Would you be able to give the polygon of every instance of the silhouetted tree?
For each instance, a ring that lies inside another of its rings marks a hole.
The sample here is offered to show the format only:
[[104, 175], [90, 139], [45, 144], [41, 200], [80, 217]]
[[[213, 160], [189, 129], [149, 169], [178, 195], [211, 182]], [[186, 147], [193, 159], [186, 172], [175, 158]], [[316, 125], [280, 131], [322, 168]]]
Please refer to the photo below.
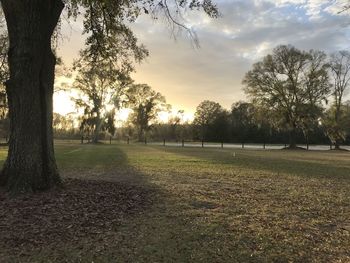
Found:
[[305, 124], [316, 121], [319, 117], [322, 110], [322, 102], [326, 101], [330, 88], [327, 69], [326, 56], [323, 52], [310, 50], [309, 52], [301, 51], [291, 46], [279, 46], [273, 50], [273, 53], [264, 57], [262, 61], [253, 65], [253, 69], [247, 73], [243, 81], [245, 86], [245, 91], [252, 99], [254, 104], [260, 105], [272, 112], [271, 117], [276, 117], [279, 123], [285, 130], [289, 131], [290, 137], [289, 148], [296, 148], [296, 137], [298, 129], [309, 129]]
[[[123, 37], [115, 36], [113, 46], [104, 46], [96, 50], [89, 48], [81, 51], [79, 60], [75, 62], [74, 66], [77, 71], [77, 76], [73, 85], [80, 93], [80, 98], [73, 98], [78, 108], [84, 108], [84, 114], [81, 120], [81, 128], [82, 132], [87, 131], [89, 135], [93, 129], [92, 142], [96, 144], [99, 140], [100, 132], [104, 129], [112, 132], [115, 130], [114, 123], [115, 112], [120, 109], [126, 96], [126, 85], [131, 82], [129, 75], [134, 69], [134, 63], [140, 62], [148, 54], [144, 47], [135, 45], [130, 47], [128, 42], [124, 42]], [[108, 57], [104, 56], [108, 53]]]
[[219, 103], [207, 100], [205, 100], [198, 105], [196, 109], [195, 116], [193, 123], [201, 140], [213, 141], [218, 142], [227, 140], [228, 130], [228, 115], [226, 111]]
[[171, 130], [170, 132], [170, 136], [176, 140], [183, 139], [183, 135], [181, 131], [182, 130], [183, 116], [184, 112], [183, 110], [179, 110], [176, 114], [171, 116], [168, 120], [168, 124], [169, 124]]
[[231, 126], [231, 135], [235, 141], [243, 143], [249, 140], [259, 137], [258, 130], [259, 129], [254, 117], [255, 117], [255, 112], [256, 110], [253, 104], [246, 102], [241, 101], [232, 105], [230, 116]]
[[137, 127], [138, 135], [138, 140], [141, 141], [145, 139], [146, 133], [150, 128], [151, 123], [157, 119], [158, 115], [161, 111], [166, 111], [169, 109], [169, 105], [166, 102], [165, 97], [158, 92], [154, 91], [151, 87], [146, 84], [132, 84], [128, 91], [128, 99], [127, 106], [131, 108], [132, 112], [130, 116], [131, 122]]
[[346, 51], [338, 51], [340, 52], [333, 53], [330, 58], [330, 65], [331, 79], [333, 83], [332, 95], [333, 97], [333, 106], [327, 113], [326, 120], [325, 122], [327, 134], [332, 142], [334, 143], [336, 149], [340, 149], [340, 144], [345, 140], [345, 134], [344, 125], [347, 125], [344, 121], [344, 115], [341, 111], [345, 108], [343, 105], [343, 100], [349, 88], [350, 80], [350, 52]]
[[[346, 102], [341, 105], [339, 109], [336, 109], [336, 105], [332, 105], [325, 113], [322, 119], [322, 124], [325, 129], [326, 134], [333, 144], [336, 146], [335, 149], [338, 150], [340, 149], [340, 143], [345, 141], [350, 134], [350, 102]], [[335, 124], [335, 116], [337, 114], [337, 121]], [[335, 112], [338, 111], [338, 113]]]
[[53, 113], [53, 126], [54, 134], [55, 138], [69, 138], [73, 139], [76, 138], [80, 138], [79, 134], [75, 126], [76, 118], [74, 113], [69, 113], [65, 115], [62, 115], [58, 113]]

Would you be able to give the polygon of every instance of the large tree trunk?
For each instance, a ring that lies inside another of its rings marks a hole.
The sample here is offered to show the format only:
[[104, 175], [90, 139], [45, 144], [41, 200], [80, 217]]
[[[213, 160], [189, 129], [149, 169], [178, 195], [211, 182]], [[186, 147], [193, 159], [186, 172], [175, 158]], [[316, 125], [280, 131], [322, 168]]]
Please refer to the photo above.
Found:
[[102, 126], [102, 122], [101, 115], [102, 114], [98, 113], [96, 119], [95, 129], [94, 130], [92, 142], [95, 144], [97, 144], [99, 141], [99, 137], [101, 130]]
[[334, 143], [334, 150], [340, 150], [341, 149], [340, 144], [341, 146], [341, 140], [337, 138]]
[[297, 148], [296, 139], [297, 136], [296, 127], [293, 125], [289, 133], [289, 147], [287, 148], [291, 149], [295, 149]]
[[141, 125], [138, 129], [138, 141], [140, 142], [144, 141], [145, 137], [144, 139], [144, 131]]
[[56, 60], [51, 48], [51, 38], [64, 6], [61, 0], [1, 0], [7, 23], [10, 44], [9, 57], [10, 78], [6, 84], [7, 93], [9, 104], [9, 110], [11, 131], [8, 155], [0, 179], [2, 183], [7, 185], [10, 191], [15, 192], [35, 191], [47, 189], [60, 182], [59, 176], [54, 155], [52, 123], [54, 72]]
[[335, 117], [336, 131], [336, 136], [334, 144], [335, 148], [333, 149], [338, 150], [340, 150], [340, 146], [342, 142], [341, 136], [340, 133], [341, 128], [340, 130], [341, 125], [339, 124], [339, 120], [341, 112], [341, 101], [337, 102], [339, 103], [336, 103]]

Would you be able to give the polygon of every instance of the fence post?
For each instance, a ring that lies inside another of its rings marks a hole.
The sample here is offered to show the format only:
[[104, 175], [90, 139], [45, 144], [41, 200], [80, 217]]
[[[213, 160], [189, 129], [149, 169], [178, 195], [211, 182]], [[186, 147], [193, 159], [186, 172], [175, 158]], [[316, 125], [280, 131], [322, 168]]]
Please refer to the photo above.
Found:
[[204, 148], [204, 140], [202, 140], [202, 148]]
[[166, 141], [167, 140], [163, 139], [163, 146], [166, 146]]
[[85, 137], [81, 136], [81, 144], [85, 143], [84, 142], [84, 138]]
[[330, 144], [330, 150], [332, 150], [332, 144]]
[[129, 146], [129, 136], [127, 139], [127, 143]]

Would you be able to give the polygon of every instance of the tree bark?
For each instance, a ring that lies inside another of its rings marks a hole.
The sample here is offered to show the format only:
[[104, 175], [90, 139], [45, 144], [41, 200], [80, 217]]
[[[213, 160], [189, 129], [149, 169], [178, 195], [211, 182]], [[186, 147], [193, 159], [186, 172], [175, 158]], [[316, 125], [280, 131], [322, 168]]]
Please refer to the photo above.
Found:
[[99, 141], [99, 137], [101, 130], [102, 126], [102, 122], [101, 115], [99, 112], [96, 118], [96, 122], [94, 131], [93, 136], [92, 142], [95, 144], [97, 144]]
[[145, 139], [144, 132], [144, 130], [141, 124], [140, 127], [138, 129], [138, 140], [139, 142], [143, 142]]
[[334, 150], [340, 150], [341, 148], [340, 149], [341, 141], [338, 139], [336, 139], [334, 145]]
[[291, 149], [295, 149], [297, 148], [296, 139], [296, 127], [293, 126], [289, 133], [289, 147], [287, 147]]
[[51, 49], [51, 38], [64, 6], [61, 0], [1, 0], [7, 24], [10, 44], [9, 53], [9, 60], [10, 78], [6, 83], [6, 87], [9, 104], [10, 128], [11, 132], [10, 136], [8, 156], [0, 177], [1, 183], [7, 186], [11, 192], [22, 192], [35, 191], [47, 189], [60, 182], [54, 154], [52, 121], [54, 73], [56, 59]]
[[340, 136], [339, 132], [340, 129], [339, 118], [341, 111], [341, 101], [339, 98], [339, 102], [337, 99], [335, 113], [336, 136], [334, 144], [335, 148], [333, 149], [337, 150], [340, 150], [341, 139], [339, 138]]

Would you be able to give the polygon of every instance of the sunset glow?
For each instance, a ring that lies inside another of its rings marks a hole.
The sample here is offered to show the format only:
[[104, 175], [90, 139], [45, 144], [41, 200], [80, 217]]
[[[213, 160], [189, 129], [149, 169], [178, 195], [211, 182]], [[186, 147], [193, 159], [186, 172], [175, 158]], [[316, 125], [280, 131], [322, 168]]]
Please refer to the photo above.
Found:
[[76, 109], [74, 103], [71, 99], [71, 95], [72, 96], [70, 92], [63, 91], [59, 91], [54, 94], [53, 103], [53, 111], [62, 115], [65, 115], [72, 112], [76, 112]]
[[[233, 102], [246, 99], [241, 83], [245, 73], [250, 69], [252, 64], [271, 52], [274, 47], [281, 44], [290, 44], [302, 50], [316, 49], [328, 52], [349, 48], [349, 29], [343, 26], [349, 23], [349, 13], [338, 14], [339, 9], [342, 5], [340, 1], [317, 1], [283, 0], [275, 1], [221, 0], [216, 2], [222, 15], [219, 19], [212, 20], [201, 14], [193, 14], [185, 18], [200, 40], [200, 49], [194, 48], [192, 43], [185, 33], [177, 36], [175, 41], [166, 25], [160, 22], [155, 22], [147, 16], [141, 16], [131, 27], [141, 43], [145, 44], [151, 55], [140, 64], [136, 66], [136, 72], [132, 75], [136, 83], [147, 83], [155, 90], [162, 93], [173, 107], [183, 109], [187, 112], [194, 112], [197, 105], [202, 101], [208, 99], [218, 102], [226, 108], [230, 108]], [[68, 66], [78, 56], [79, 49], [83, 48], [85, 38], [82, 34], [81, 19], [68, 25], [63, 23], [62, 27], [65, 38], [59, 49], [59, 54]], [[60, 106], [56, 105], [56, 109], [62, 108], [62, 111], [66, 111], [60, 100]]]

